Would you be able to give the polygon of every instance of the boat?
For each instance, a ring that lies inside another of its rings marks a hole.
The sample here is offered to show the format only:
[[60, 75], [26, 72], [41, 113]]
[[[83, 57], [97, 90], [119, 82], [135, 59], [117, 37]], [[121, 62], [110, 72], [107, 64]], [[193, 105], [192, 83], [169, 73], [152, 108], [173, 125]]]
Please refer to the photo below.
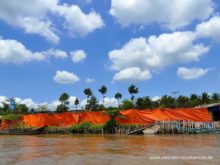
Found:
[[160, 126], [159, 125], [155, 125], [149, 128], [144, 129], [143, 132], [145, 134], [154, 134], [158, 133], [159, 129], [160, 131]]
[[41, 127], [33, 129], [31, 128], [14, 128], [4, 129], [0, 129], [0, 134], [3, 135], [34, 135], [41, 134], [44, 130], [46, 127]]
[[141, 129], [134, 130], [130, 132], [129, 132], [125, 135], [132, 135], [143, 134], [143, 132], [144, 128], [139, 128]]

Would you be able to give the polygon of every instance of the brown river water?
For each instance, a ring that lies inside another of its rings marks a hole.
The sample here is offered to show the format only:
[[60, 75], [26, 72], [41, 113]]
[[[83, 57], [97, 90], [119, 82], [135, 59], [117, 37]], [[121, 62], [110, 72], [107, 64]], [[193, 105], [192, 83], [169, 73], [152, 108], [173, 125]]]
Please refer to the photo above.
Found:
[[143, 165], [147, 164], [158, 165], [162, 164], [167, 165], [173, 164], [178, 165], [220, 165], [220, 135], [160, 135], [138, 136], [100, 135], [42, 135], [38, 136], [0, 136], [0, 165], [131, 165]]

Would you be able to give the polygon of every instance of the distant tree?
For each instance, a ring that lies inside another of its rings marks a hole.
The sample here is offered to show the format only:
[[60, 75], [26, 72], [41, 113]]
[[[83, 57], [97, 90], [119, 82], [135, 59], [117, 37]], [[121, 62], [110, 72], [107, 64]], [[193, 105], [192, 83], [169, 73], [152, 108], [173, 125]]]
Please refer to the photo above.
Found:
[[210, 95], [209, 97], [208, 93], [204, 92], [203, 94], [202, 92], [201, 100], [202, 104], [209, 104], [211, 100], [210, 99]]
[[68, 109], [69, 102], [70, 101], [68, 101], [70, 96], [68, 95], [70, 94], [64, 93], [60, 96], [59, 100], [61, 103], [62, 104], [58, 105], [57, 110], [56, 108], [57, 112], [64, 112], [68, 111], [69, 107]]
[[16, 106], [12, 113], [21, 114], [27, 114], [29, 110], [29, 108], [24, 104], [16, 104]]
[[186, 108], [190, 107], [189, 100], [189, 98], [185, 96], [181, 96], [181, 94], [177, 99], [177, 107], [184, 108]]
[[68, 105], [69, 104], [68, 100], [70, 96], [68, 95], [70, 94], [64, 93], [60, 96], [59, 101], [60, 101], [62, 105]]
[[102, 85], [100, 89], [97, 90], [102, 94], [103, 98], [103, 104], [104, 106], [104, 101], [105, 95], [107, 92], [107, 87], [103, 85], [103, 87]]
[[191, 94], [190, 98], [189, 99], [190, 103], [190, 107], [195, 107], [201, 104], [201, 98], [196, 94]]
[[133, 107], [133, 103], [129, 100], [125, 99], [127, 100], [123, 100], [121, 106], [122, 109], [132, 109]]
[[176, 107], [176, 103], [175, 98], [172, 97], [167, 95], [165, 95], [161, 97], [160, 103], [160, 107], [163, 108], [172, 108]]
[[115, 98], [117, 99], [118, 103], [118, 109], [120, 106], [120, 99], [122, 98], [122, 94], [118, 92], [118, 93], [115, 94]]
[[139, 109], [152, 109], [153, 105], [152, 101], [151, 101], [150, 97], [144, 97], [142, 98], [138, 98], [136, 102], [136, 108]]
[[87, 108], [90, 110], [95, 111], [97, 110], [99, 106], [97, 98], [93, 95], [92, 95], [88, 102]]
[[66, 112], [70, 109], [68, 107], [62, 104], [58, 105], [56, 111], [59, 113]]
[[79, 99], [77, 97], [74, 102], [75, 107], [76, 105], [76, 109], [77, 111], [77, 107], [79, 104]]
[[129, 88], [128, 86], [128, 92], [130, 93], [132, 102], [134, 106], [135, 94], [136, 94], [140, 91], [139, 90], [136, 86], [132, 84]]
[[213, 103], [215, 103], [220, 101], [220, 94], [218, 93], [213, 93], [211, 97]]
[[84, 93], [87, 97], [87, 101], [86, 110], [88, 108], [87, 105], [88, 107], [89, 99], [93, 94], [92, 90], [89, 88], [87, 88], [83, 91]]

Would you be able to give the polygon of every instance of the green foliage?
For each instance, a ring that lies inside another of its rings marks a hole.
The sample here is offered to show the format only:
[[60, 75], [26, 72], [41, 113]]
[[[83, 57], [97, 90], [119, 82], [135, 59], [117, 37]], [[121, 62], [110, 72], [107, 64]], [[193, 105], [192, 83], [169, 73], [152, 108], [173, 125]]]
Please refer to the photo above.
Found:
[[110, 133], [115, 133], [116, 128], [118, 128], [118, 122], [117, 124], [116, 120], [112, 119], [113, 120], [109, 120], [108, 123], [107, 121], [104, 127], [105, 132]]
[[87, 97], [88, 99], [91, 95], [92, 96], [93, 93], [91, 89], [89, 88], [87, 88], [83, 91], [84, 93]]
[[131, 101], [126, 99], [127, 100], [122, 101], [121, 108], [122, 109], [126, 110], [127, 109], [132, 109], [134, 107]]
[[152, 109], [153, 107], [153, 103], [150, 98], [151, 97], [144, 97], [142, 98], [138, 98], [136, 102], [136, 108], [139, 109]]
[[66, 106], [62, 104], [58, 105], [56, 110], [58, 113], [67, 112], [69, 108]]
[[104, 125], [94, 125], [89, 122], [85, 122], [83, 123], [74, 125], [71, 127], [71, 131], [74, 133], [101, 133], [104, 127]]
[[2, 118], [2, 119], [14, 121], [15, 120], [19, 120], [23, 117], [22, 116], [21, 114], [6, 114], [8, 115], [4, 115]]
[[99, 105], [98, 102], [97, 98], [94, 96], [93, 96], [88, 100], [87, 109], [94, 111], [98, 110]]
[[70, 96], [68, 95], [70, 94], [64, 93], [59, 97], [59, 101], [64, 105], [68, 105], [69, 104], [68, 100]]

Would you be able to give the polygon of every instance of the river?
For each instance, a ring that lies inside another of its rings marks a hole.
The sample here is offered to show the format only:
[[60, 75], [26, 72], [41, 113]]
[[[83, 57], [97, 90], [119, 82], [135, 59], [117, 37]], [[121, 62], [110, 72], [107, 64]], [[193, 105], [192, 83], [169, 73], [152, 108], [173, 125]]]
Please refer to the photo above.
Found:
[[100, 135], [41, 135], [39, 136], [0, 136], [0, 165], [115, 165], [141, 165], [150, 164], [154, 165], [163, 164], [168, 165], [172, 164], [179, 165], [205, 165], [209, 164], [218, 165], [220, 164], [220, 135], [160, 135], [138, 136]]

